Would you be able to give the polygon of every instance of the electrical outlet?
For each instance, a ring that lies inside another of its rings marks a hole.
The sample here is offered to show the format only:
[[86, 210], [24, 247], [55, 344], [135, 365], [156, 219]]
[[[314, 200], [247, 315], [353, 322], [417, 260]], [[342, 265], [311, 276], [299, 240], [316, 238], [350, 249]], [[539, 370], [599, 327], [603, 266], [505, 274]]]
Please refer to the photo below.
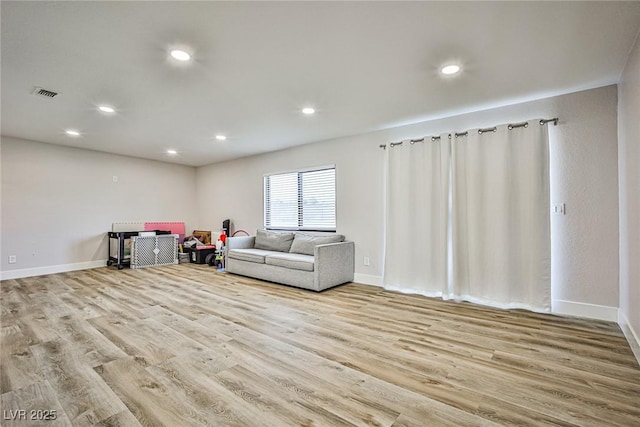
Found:
[[368, 266], [370, 265], [370, 261], [369, 257], [364, 257], [363, 260], [363, 264], [364, 266]]
[[17, 262], [17, 257], [14, 255], [10, 255], [8, 258], [8, 260], [9, 264], [13, 264]]
[[116, 183], [118, 182], [118, 176], [115, 176], [114, 174], [113, 178], [113, 182]]

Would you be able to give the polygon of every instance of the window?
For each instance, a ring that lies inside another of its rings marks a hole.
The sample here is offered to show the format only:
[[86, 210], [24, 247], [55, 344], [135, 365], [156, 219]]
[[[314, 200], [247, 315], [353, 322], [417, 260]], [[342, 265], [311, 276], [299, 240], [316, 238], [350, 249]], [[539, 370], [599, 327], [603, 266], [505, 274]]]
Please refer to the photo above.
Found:
[[269, 175], [264, 177], [264, 224], [267, 229], [336, 231], [336, 205], [335, 166], [316, 169]]

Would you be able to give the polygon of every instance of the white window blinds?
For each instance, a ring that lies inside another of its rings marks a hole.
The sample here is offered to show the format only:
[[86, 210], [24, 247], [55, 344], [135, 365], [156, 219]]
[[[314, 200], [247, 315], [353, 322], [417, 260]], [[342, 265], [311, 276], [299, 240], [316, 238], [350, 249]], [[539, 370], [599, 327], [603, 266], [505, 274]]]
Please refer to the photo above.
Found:
[[335, 167], [301, 171], [270, 175], [264, 177], [264, 224], [267, 229], [316, 230], [323, 231], [336, 231], [336, 206]]

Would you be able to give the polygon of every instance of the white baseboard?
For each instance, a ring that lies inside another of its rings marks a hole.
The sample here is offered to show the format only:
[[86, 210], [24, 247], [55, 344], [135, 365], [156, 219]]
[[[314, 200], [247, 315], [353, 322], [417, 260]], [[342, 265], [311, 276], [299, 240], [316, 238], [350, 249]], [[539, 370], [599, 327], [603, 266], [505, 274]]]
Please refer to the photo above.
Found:
[[56, 265], [41, 267], [4, 271], [0, 272], [0, 280], [5, 280], [36, 276], [88, 269], [102, 267], [106, 266], [106, 259], [104, 260], [91, 261], [69, 264]]
[[368, 285], [377, 286], [383, 286], [383, 277], [358, 273], [355, 273], [354, 278], [354, 282], [355, 282]]
[[640, 365], [640, 339], [638, 335], [629, 322], [628, 319], [621, 309], [619, 310], [618, 317], [618, 323], [630, 346], [630, 347], [638, 362]]
[[618, 308], [615, 307], [591, 304], [560, 300], [552, 300], [552, 313], [600, 320], [618, 322]]

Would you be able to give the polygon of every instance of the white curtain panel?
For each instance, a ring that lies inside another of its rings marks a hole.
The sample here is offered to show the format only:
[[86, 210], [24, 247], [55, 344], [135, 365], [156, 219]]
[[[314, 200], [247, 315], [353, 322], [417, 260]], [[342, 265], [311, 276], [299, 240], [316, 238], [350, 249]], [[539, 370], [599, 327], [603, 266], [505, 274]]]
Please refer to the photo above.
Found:
[[450, 297], [503, 308], [522, 308], [544, 312], [550, 310], [550, 200], [548, 126], [540, 126], [537, 121], [530, 120], [527, 127], [517, 127], [509, 130], [507, 126], [498, 126], [497, 130], [479, 133], [477, 129], [468, 131], [466, 135], [452, 138], [452, 276]]
[[385, 253], [384, 288], [432, 296], [442, 296], [447, 290], [447, 238], [450, 156], [450, 140], [446, 134], [433, 141], [430, 137], [414, 143], [408, 140], [399, 145], [392, 146], [387, 149], [388, 154], [387, 165]]

